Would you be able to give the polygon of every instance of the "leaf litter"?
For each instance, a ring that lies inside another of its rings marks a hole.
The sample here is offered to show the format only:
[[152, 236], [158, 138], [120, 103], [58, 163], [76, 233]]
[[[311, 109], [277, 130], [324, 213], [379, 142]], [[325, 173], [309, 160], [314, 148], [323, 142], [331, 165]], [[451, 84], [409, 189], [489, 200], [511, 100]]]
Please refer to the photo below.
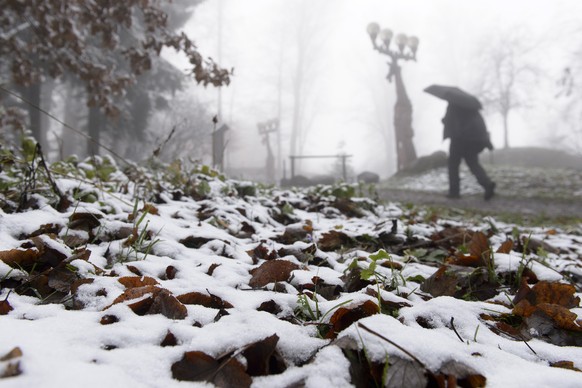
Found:
[[[579, 386], [582, 381], [582, 321], [580, 303], [582, 239], [580, 229], [523, 228], [486, 218], [479, 223], [441, 218], [425, 209], [382, 203], [356, 197], [357, 186], [341, 185], [298, 190], [262, 189], [248, 183], [224, 179], [207, 168], [179, 182], [163, 180], [153, 172], [140, 170], [142, 177], [116, 170], [117, 184], [106, 190], [89, 180], [56, 179], [61, 197], [57, 203], [49, 194], [36, 196], [30, 207], [18, 212], [5, 206], [0, 214], [0, 355], [1, 384], [14, 387], [35, 386], [182, 386], [182, 381], [213, 384], [218, 387], [373, 386]], [[141, 201], [134, 200], [147, 179], [158, 181]], [[76, 197], [81, 185], [84, 192], [96, 192], [96, 196]]]

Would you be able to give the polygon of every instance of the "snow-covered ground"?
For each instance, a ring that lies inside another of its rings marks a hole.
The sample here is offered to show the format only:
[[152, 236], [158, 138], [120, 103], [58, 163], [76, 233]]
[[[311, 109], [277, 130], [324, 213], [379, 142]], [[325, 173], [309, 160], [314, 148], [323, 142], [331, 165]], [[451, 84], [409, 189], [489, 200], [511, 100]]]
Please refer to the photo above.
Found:
[[582, 381], [582, 310], [580, 306], [582, 229], [523, 228], [486, 218], [477, 224], [437, 218], [419, 208], [409, 209], [393, 203], [384, 206], [352, 196], [349, 186], [300, 190], [260, 190], [251, 184], [218, 179], [206, 170], [170, 184], [151, 178], [141, 180], [116, 171], [105, 186], [96, 179], [57, 178], [57, 186], [70, 203], [57, 206], [48, 195], [32, 194], [30, 203], [20, 213], [5, 208], [0, 217], [0, 387], [135, 387], [236, 386], [273, 387], [425, 386], [428, 381], [470, 386], [513, 387], [581, 387]]

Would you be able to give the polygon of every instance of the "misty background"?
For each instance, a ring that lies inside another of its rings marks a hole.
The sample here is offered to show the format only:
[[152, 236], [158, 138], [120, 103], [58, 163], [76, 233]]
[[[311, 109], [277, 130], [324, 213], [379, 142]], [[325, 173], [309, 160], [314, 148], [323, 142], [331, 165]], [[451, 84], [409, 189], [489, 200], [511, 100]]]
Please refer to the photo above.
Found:
[[[556, 148], [574, 154], [582, 155], [582, 93], [579, 88], [582, 71], [582, 3], [578, 0], [432, 0], [393, 1], [389, 0], [176, 0], [167, 8], [173, 29], [187, 33], [204, 56], [210, 56], [221, 66], [234, 69], [229, 86], [204, 88], [185, 76], [188, 61], [168, 48], [162, 52], [162, 59], [128, 94], [127, 117], [109, 125], [113, 129], [103, 132], [102, 141], [121, 155], [137, 161], [146, 159], [163, 144], [159, 157], [167, 161], [180, 157], [212, 164], [212, 132], [226, 123], [224, 170], [234, 177], [269, 181], [264, 172], [268, 153], [264, 135], [259, 134], [258, 124], [278, 119], [278, 131], [268, 134], [277, 180], [290, 175], [289, 155], [348, 155], [350, 178], [363, 171], [372, 171], [385, 178], [396, 172], [393, 117], [396, 98], [394, 83], [387, 82], [387, 58], [374, 50], [365, 27], [373, 21], [398, 33], [416, 36], [421, 40], [415, 61], [401, 61], [402, 77], [413, 108], [414, 143], [418, 157], [449, 148], [442, 138], [442, 119], [447, 103], [422, 91], [431, 84], [455, 85], [478, 96], [484, 104], [484, 115], [495, 148], [537, 146]], [[84, 103], [76, 100], [75, 89], [64, 82], [55, 82], [48, 97], [50, 111], [77, 129], [87, 126], [80, 112]], [[54, 157], [86, 153], [79, 140], [59, 124], [46, 118], [48, 151]], [[332, 159], [302, 160], [296, 167], [298, 174], [339, 174], [339, 161]], [[503, 110], [498, 102], [510, 101]]]
[[[491, 77], [496, 77], [496, 71], [516, 73], [512, 89], [516, 102], [508, 117], [509, 147], [531, 146], [562, 147], [573, 153], [581, 153], [580, 116], [573, 115], [572, 96], [565, 96], [560, 83], [565, 68], [579, 66], [582, 59], [582, 4], [578, 1], [481, 0], [467, 2], [462, 0], [412, 1], [288, 0], [208, 0], [199, 6], [183, 30], [195, 38], [200, 48], [224, 66], [235, 68], [232, 84], [222, 90], [221, 103], [218, 108], [218, 92], [211, 90], [194, 92], [203, 100], [221, 110], [221, 117], [232, 129], [227, 147], [226, 168], [263, 168], [266, 154], [257, 131], [257, 122], [279, 117], [281, 121], [281, 158], [288, 164], [289, 144], [296, 90], [301, 88], [302, 137], [296, 153], [309, 155], [347, 153], [354, 156], [351, 160], [354, 171], [372, 170], [385, 178], [395, 172], [395, 160], [393, 126], [394, 86], [385, 79], [388, 69], [386, 58], [374, 50], [366, 31], [368, 23], [375, 22], [394, 31], [417, 36], [420, 40], [416, 62], [401, 62], [404, 83], [413, 106], [414, 141], [418, 155], [426, 155], [448, 146], [442, 139], [442, 118], [447, 104], [423, 92], [424, 88], [433, 83], [458, 86], [483, 97]], [[502, 116], [496, 108], [486, 104], [484, 114], [495, 148], [504, 148]], [[503, 69], [496, 69], [495, 58], [506, 57]], [[310, 166], [316, 169], [327, 168], [327, 162], [317, 161]], [[178, 67], [182, 66], [180, 59], [168, 53], [168, 58]], [[302, 169], [309, 170], [309, 163], [305, 162]]]

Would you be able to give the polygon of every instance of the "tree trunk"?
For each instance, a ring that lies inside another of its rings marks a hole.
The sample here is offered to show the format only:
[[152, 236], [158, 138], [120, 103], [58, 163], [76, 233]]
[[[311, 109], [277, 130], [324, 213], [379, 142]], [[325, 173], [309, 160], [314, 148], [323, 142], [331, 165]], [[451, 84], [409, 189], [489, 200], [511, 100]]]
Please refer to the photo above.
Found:
[[41, 94], [42, 88], [40, 83], [36, 83], [24, 88], [23, 87], [24, 97], [31, 105], [28, 105], [29, 121], [30, 128], [32, 135], [44, 150], [46, 147], [46, 134], [42, 127], [41, 113], [39, 109], [41, 104]]
[[503, 122], [504, 140], [504, 148], [507, 149], [509, 148], [508, 133], [508, 117], [509, 113], [508, 111], [504, 111], [502, 115]]
[[[87, 118], [87, 109], [86, 105], [82, 103], [82, 99], [79, 98], [79, 92], [75, 84], [68, 82], [66, 85], [66, 93], [64, 111], [65, 123], [74, 128], [78, 129], [82, 127], [82, 123], [81, 119]], [[61, 131], [61, 159], [71, 155], [76, 155], [82, 158], [88, 156], [84, 154], [87, 148], [84, 149], [79, 135], [67, 128], [63, 127]]]
[[393, 62], [394, 70], [396, 93], [396, 102], [394, 110], [394, 125], [396, 142], [397, 162], [397, 170], [399, 171], [411, 166], [417, 158], [415, 148], [412, 140], [414, 133], [412, 126], [412, 106], [406, 92], [401, 75], [401, 70], [397, 63]]
[[87, 141], [87, 152], [89, 156], [94, 156], [99, 155], [99, 149], [100, 135], [102, 124], [103, 118], [101, 113], [98, 107], [90, 107], [89, 111], [88, 130], [89, 138]]

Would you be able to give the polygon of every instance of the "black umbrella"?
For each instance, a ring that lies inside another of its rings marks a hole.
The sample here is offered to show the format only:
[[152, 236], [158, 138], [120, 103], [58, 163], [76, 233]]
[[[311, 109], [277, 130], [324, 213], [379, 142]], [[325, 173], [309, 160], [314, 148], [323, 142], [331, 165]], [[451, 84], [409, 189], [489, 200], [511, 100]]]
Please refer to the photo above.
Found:
[[432, 85], [424, 89], [424, 91], [439, 98], [443, 99], [452, 104], [462, 108], [469, 109], [478, 110], [482, 108], [480, 101], [474, 96], [468, 93], [457, 87], [452, 86], [436, 85]]

